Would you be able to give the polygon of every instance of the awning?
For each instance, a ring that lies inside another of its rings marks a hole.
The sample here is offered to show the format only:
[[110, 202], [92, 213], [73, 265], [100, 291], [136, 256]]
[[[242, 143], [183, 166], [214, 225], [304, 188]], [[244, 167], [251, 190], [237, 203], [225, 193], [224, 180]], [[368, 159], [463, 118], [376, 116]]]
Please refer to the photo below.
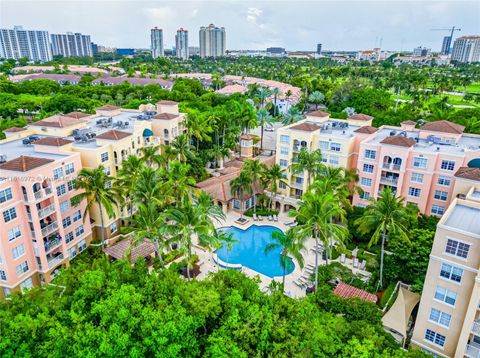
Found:
[[153, 131], [147, 128], [145, 128], [143, 132], [143, 137], [149, 137], [154, 135]]
[[384, 327], [389, 330], [397, 333], [402, 336], [402, 341], [399, 343], [403, 343], [406, 337], [409, 319], [414, 308], [420, 300], [420, 295], [410, 291], [400, 285], [397, 298], [388, 312], [383, 316], [382, 321]]

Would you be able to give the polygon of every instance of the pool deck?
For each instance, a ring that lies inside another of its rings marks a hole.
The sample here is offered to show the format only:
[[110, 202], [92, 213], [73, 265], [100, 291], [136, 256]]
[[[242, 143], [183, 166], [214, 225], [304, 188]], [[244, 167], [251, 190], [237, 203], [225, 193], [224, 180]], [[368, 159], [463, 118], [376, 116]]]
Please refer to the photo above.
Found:
[[[279, 214], [278, 221], [270, 221], [266, 218], [263, 218], [263, 221], [255, 221], [251, 218], [245, 217], [249, 221], [243, 225], [235, 222], [239, 218], [239, 214], [234, 212], [228, 212], [226, 219], [216, 223], [216, 228], [227, 227], [232, 226], [246, 230], [252, 225], [263, 226], [272, 226], [280, 229], [285, 232], [290, 228], [285, 224], [293, 221], [286, 212]], [[295, 269], [291, 274], [286, 275], [285, 286], [285, 294], [290, 297], [295, 298], [300, 298], [306, 295], [305, 288], [298, 287], [294, 282], [305, 274], [305, 269], [300, 268], [298, 262], [294, 259]], [[193, 252], [199, 256], [199, 260], [201, 272], [197, 279], [203, 279], [207, 277], [210, 272], [217, 272], [222, 269], [215, 264], [211, 252], [195, 245]], [[274, 280], [280, 283], [282, 282], [282, 276], [277, 276], [273, 278], [269, 277], [243, 266], [241, 271], [250, 278], [259, 278], [260, 282], [259, 284], [260, 288], [263, 292], [267, 292], [270, 284]], [[305, 240], [305, 248], [303, 252], [304, 261], [304, 265], [314, 265], [315, 259], [315, 255], [312, 250], [315, 244], [314, 240]], [[349, 268], [355, 273], [360, 273], [367, 276], [367, 272], [353, 267], [352, 260], [347, 259], [345, 266]], [[319, 256], [319, 265], [325, 265], [326, 261]]]

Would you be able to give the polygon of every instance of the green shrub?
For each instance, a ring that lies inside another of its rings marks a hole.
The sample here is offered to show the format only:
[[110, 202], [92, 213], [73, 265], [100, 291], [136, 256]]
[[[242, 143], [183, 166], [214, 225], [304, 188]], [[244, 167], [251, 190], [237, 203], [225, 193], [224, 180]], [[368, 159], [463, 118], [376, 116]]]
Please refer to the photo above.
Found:
[[[379, 301], [379, 306], [382, 308], [384, 308], [393, 292], [394, 292], [396, 284], [396, 282], [391, 282], [388, 286], [383, 292], [382, 296]], [[395, 301], [392, 299], [391, 303], [393, 303]]]

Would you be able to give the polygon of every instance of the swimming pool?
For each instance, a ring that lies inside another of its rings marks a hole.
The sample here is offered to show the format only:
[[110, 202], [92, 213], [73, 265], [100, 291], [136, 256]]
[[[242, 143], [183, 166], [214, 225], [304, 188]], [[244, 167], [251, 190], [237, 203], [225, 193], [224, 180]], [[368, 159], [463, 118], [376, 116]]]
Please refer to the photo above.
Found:
[[[240, 264], [260, 273], [270, 277], [278, 276], [282, 276], [283, 272], [280, 262], [280, 258], [281, 248], [277, 248], [265, 255], [265, 247], [270, 243], [274, 242], [272, 235], [273, 232], [281, 232], [281, 230], [272, 226], [263, 226], [251, 225], [248, 229], [244, 230], [234, 227], [230, 227], [224, 231], [233, 233], [233, 237], [239, 241], [232, 244], [232, 249], [227, 252], [227, 246], [225, 245], [216, 251], [217, 256], [223, 261], [232, 264]], [[294, 265], [291, 259], [285, 274], [290, 274], [294, 269]]]

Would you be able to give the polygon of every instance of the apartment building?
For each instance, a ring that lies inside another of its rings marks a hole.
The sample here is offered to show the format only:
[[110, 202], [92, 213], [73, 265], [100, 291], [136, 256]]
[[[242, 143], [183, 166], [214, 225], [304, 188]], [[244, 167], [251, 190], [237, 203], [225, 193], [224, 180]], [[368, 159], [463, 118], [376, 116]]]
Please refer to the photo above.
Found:
[[164, 57], [163, 33], [163, 30], [156, 27], [152, 29], [151, 30], [151, 53], [153, 58], [156, 59], [154, 58]]
[[359, 184], [364, 192], [360, 195], [356, 194], [353, 199], [353, 205], [364, 206], [368, 205], [368, 197], [377, 197], [384, 188], [389, 187], [394, 192], [405, 198], [407, 202], [417, 205], [420, 211], [429, 215], [443, 215], [453, 198], [453, 191], [455, 180], [454, 173], [461, 167], [473, 166], [473, 162], [480, 157], [480, 136], [463, 133], [464, 127], [453, 122], [443, 121], [427, 122], [420, 129], [415, 128], [415, 122], [409, 121], [403, 122], [400, 127], [383, 126], [360, 142], [359, 146], [357, 170], [360, 177]]
[[199, 31], [200, 57], [220, 57], [225, 56], [226, 50], [226, 32], [224, 27], [219, 28], [212, 24], [207, 27], [201, 27]]
[[349, 169], [356, 168], [357, 156], [359, 141], [376, 129], [371, 127], [372, 117], [362, 114], [356, 114], [345, 120], [330, 118], [330, 114], [322, 111], [316, 111], [306, 115], [305, 119], [279, 129], [277, 134], [276, 163], [285, 170], [288, 186], [280, 184], [280, 192], [276, 199], [278, 209], [283, 210], [296, 205], [290, 199], [300, 199], [308, 186], [308, 178], [307, 173], [293, 173], [290, 168], [292, 164], [296, 162], [298, 154], [304, 148], [309, 151], [318, 150], [322, 152], [323, 163], [332, 166], [344, 167]]
[[67, 32], [66, 34], [51, 34], [52, 54], [55, 55], [61, 55], [65, 57], [80, 57], [87, 56], [91, 57], [93, 55], [92, 51], [92, 47], [90, 35], [85, 35], [78, 33]]
[[188, 30], [181, 28], [177, 30], [177, 32], [175, 36], [176, 52], [176, 57], [179, 58], [186, 60], [189, 58], [188, 34]]
[[[88, 218], [82, 218], [85, 208], [84, 202], [77, 207], [71, 207], [70, 198], [77, 193], [73, 187], [73, 180], [81, 168], [97, 168], [101, 164], [108, 175], [116, 176], [122, 162], [130, 155], [141, 155], [142, 147], [171, 143], [183, 130], [184, 113], [178, 113], [178, 103], [171, 101], [162, 101], [154, 105], [144, 105], [138, 110], [123, 110], [119, 107], [108, 105], [97, 108], [93, 115], [77, 112], [49, 117], [22, 128], [12, 128], [5, 130], [7, 138], [0, 142], [0, 207], [5, 225], [0, 230], [0, 285], [6, 294], [20, 287], [24, 288], [49, 281], [60, 266], [64, 266], [90, 243], [92, 237], [101, 237], [100, 213], [96, 205], [91, 209]], [[104, 213], [106, 239], [117, 234], [122, 221], [128, 214], [126, 209], [117, 210], [112, 218]]]
[[479, 274], [480, 254], [480, 168], [461, 167], [456, 172], [454, 189], [455, 197], [438, 224], [426, 277], [411, 343], [436, 356], [461, 358], [466, 357], [476, 358], [480, 356], [480, 278]]
[[451, 60], [456, 61], [463, 63], [474, 63], [480, 61], [480, 36], [465, 36], [457, 38], [454, 42]]
[[46, 62], [52, 60], [52, 53], [49, 38], [48, 31], [26, 30], [20, 26], [16, 26], [12, 29], [0, 29], [0, 58], [15, 59], [27, 58], [31, 61]]

